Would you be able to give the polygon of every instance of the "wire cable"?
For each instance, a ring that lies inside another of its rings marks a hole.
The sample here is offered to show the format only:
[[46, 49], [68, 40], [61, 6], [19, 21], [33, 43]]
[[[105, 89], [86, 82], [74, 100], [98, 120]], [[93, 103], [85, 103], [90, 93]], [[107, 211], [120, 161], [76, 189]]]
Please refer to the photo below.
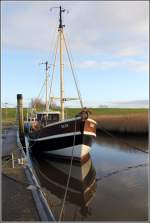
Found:
[[53, 66], [52, 75], [50, 87], [49, 96], [49, 107], [51, 103], [50, 97], [52, 92], [52, 87], [54, 79], [55, 70], [57, 54], [58, 46], [59, 35], [57, 35], [56, 43], [54, 51], [54, 62]]
[[73, 154], [75, 146], [75, 138], [76, 134], [75, 136], [76, 129], [76, 125], [77, 121], [75, 118], [74, 134], [73, 141], [73, 145], [71, 158], [69, 172], [67, 181], [66, 188], [62, 204], [62, 206], [59, 217], [59, 221], [63, 220], [62, 219], [62, 217], [64, 209], [66, 199], [69, 186], [71, 175], [73, 160], [74, 157]]
[[96, 179], [96, 182], [103, 180], [105, 178], [107, 178], [113, 175], [118, 174], [122, 172], [123, 172], [133, 169], [140, 167], [145, 167], [149, 165], [144, 163], [143, 164], [139, 164], [134, 166], [129, 166], [123, 169], [113, 171], [104, 175], [103, 176]]
[[77, 81], [75, 75], [75, 74], [71, 60], [69, 54], [69, 52], [66, 42], [64, 35], [64, 33], [62, 33], [63, 38], [65, 45], [65, 46], [67, 53], [70, 65], [73, 77], [77, 91], [81, 106], [83, 109], [83, 104], [80, 91], [78, 87]]
[[144, 153], [147, 153], [148, 155], [148, 151], [146, 151], [138, 147], [131, 144], [124, 140], [119, 138], [113, 134], [109, 132], [110, 131], [105, 128], [101, 126], [100, 130], [102, 131], [111, 137], [116, 139], [131, 147], [135, 149]]

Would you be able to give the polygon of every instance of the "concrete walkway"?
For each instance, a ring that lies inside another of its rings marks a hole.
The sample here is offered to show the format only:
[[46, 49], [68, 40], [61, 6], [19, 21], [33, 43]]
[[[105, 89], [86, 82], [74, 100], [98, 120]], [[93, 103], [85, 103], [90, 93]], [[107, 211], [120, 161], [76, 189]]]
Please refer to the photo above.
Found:
[[[40, 221], [40, 219], [34, 202], [31, 190], [26, 189], [29, 185], [28, 181], [25, 174], [24, 167], [21, 165], [17, 164], [17, 162], [15, 164], [15, 168], [12, 168], [12, 163], [11, 159], [7, 161], [4, 158], [2, 161], [2, 220], [5, 221]], [[3, 147], [2, 152], [2, 156], [9, 156], [13, 151], [14, 158], [17, 160], [17, 159], [22, 157], [21, 150], [17, 149], [16, 136], [16, 128], [12, 128], [7, 132], [6, 137], [3, 137], [3, 141], [2, 145]]]
[[3, 132], [2, 141], [2, 157], [5, 156], [11, 155], [12, 152], [15, 151], [17, 146], [16, 141], [16, 127], [13, 127], [9, 129], [8, 130]]

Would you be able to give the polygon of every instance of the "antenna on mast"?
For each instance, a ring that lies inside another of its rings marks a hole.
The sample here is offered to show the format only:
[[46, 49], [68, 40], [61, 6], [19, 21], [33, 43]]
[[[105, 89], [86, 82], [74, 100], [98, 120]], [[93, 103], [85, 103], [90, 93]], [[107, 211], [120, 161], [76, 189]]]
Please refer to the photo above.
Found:
[[59, 9], [59, 29], [63, 29], [62, 28], [66, 26], [64, 24], [63, 26], [62, 19], [62, 13], [67, 12], [68, 15], [69, 11], [70, 10], [65, 9], [60, 6], [58, 7], [54, 7], [50, 8], [50, 12], [51, 11], [54, 9]]
[[48, 61], [45, 62], [38, 63], [40, 64], [38, 65], [43, 64], [47, 65], [46, 66], [45, 69], [47, 72], [50, 67], [48, 64]]

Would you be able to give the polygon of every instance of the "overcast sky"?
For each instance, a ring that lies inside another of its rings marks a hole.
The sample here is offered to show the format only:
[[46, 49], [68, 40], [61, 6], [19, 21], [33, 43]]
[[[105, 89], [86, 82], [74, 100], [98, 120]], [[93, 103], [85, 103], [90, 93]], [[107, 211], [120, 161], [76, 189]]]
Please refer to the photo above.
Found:
[[[66, 26], [64, 30], [66, 38], [69, 42], [73, 57], [76, 69], [76, 73], [83, 100], [86, 106], [98, 106], [102, 104], [107, 104], [111, 106], [140, 107], [145, 107], [148, 103], [149, 82], [148, 71], [149, 67], [148, 60], [148, 51], [149, 47], [148, 36], [149, 18], [148, 1], [66, 1], [62, 1], [61, 5], [70, 11], [63, 14], [63, 19]], [[50, 52], [53, 48], [58, 26], [58, 9], [50, 11], [51, 7], [60, 5], [59, 1], [2, 1], [1, 13], [2, 25], [1, 29], [2, 33], [2, 103], [7, 102], [11, 104], [16, 104], [16, 94], [21, 92], [24, 96], [25, 102], [30, 101], [31, 97], [37, 97], [44, 79], [44, 72], [43, 67], [38, 65], [39, 62], [47, 60], [52, 64]], [[67, 70], [68, 66], [67, 64], [65, 70], [65, 96], [75, 96], [75, 90], [71, 84], [72, 78]], [[58, 87], [53, 90], [55, 94], [59, 94]], [[71, 105], [77, 105], [76, 103]]]

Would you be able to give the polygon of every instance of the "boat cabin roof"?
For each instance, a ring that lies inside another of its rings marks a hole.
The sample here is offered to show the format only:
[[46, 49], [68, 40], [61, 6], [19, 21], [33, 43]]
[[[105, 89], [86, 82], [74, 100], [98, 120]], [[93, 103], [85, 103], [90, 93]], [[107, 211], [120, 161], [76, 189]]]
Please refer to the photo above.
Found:
[[54, 111], [48, 112], [45, 111], [41, 112], [36, 112], [36, 114], [60, 114], [60, 112], [58, 111]]

